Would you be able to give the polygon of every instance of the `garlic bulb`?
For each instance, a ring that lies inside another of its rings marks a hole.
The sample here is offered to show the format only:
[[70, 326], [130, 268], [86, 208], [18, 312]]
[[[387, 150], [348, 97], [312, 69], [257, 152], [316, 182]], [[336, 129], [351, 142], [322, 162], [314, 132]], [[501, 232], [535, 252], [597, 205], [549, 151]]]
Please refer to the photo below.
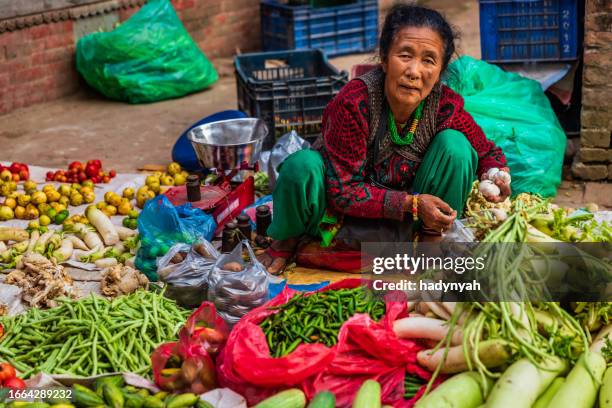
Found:
[[506, 220], [508, 216], [506, 211], [502, 209], [498, 208], [494, 208], [490, 209], [491, 212], [497, 221], [504, 221]]
[[493, 167], [495, 168], [491, 168], [486, 172], [485, 176], [485, 180], [494, 180], [494, 177], [496, 177], [496, 174], [500, 171], [499, 168], [497, 168]]
[[500, 180], [505, 183], [510, 184], [511, 180], [511, 177], [509, 173], [505, 171], [501, 171], [501, 170], [497, 172], [491, 180]]
[[500, 190], [499, 188], [493, 181], [489, 180], [484, 180], [480, 182], [479, 188], [479, 192], [487, 199], [499, 196], [500, 194]]

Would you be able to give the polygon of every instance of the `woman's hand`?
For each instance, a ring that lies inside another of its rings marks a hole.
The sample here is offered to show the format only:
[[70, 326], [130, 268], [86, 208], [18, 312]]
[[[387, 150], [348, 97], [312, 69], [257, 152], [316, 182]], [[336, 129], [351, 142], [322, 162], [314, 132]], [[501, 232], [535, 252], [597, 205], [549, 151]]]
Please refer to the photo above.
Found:
[[[435, 196], [427, 194], [420, 194], [417, 199], [418, 215], [422, 221], [425, 228], [441, 233], [450, 229], [457, 214], [449, 205], [439, 198]], [[407, 212], [411, 212], [412, 206], [412, 196], [409, 196]]]

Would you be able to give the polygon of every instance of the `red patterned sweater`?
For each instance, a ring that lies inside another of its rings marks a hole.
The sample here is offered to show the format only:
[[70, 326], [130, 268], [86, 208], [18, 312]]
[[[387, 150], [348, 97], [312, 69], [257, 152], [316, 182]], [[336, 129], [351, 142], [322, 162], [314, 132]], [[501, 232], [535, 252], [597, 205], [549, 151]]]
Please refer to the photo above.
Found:
[[[365, 218], [385, 218], [403, 220], [403, 205], [419, 165], [420, 164], [396, 154], [373, 168], [377, 180], [394, 189], [390, 190], [373, 186], [366, 181], [366, 149], [370, 132], [368, 120], [368, 94], [366, 85], [362, 80], [354, 79], [348, 83], [328, 105], [324, 112], [322, 122], [323, 145], [320, 150], [326, 165], [327, 201], [330, 208], [342, 214]], [[454, 129], [464, 134], [477, 153], [479, 159], [478, 168], [478, 175], [493, 167], [504, 167], [507, 163], [500, 148], [486, 138], [482, 130], [463, 108], [463, 98], [448, 87], [443, 86], [436, 121], [436, 133], [446, 129]]]

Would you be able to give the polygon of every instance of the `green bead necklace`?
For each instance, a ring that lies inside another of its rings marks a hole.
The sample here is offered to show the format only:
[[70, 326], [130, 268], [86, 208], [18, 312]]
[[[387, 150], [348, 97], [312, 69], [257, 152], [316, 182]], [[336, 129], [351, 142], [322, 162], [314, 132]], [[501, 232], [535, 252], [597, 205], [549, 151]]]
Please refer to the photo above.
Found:
[[408, 145], [413, 143], [414, 138], [420, 119], [421, 119], [424, 105], [424, 100], [418, 106], [414, 114], [412, 122], [410, 127], [405, 137], [402, 138], [399, 134], [397, 129], [392, 111], [389, 108], [388, 115], [388, 127], [390, 131], [392, 142], [398, 145]]

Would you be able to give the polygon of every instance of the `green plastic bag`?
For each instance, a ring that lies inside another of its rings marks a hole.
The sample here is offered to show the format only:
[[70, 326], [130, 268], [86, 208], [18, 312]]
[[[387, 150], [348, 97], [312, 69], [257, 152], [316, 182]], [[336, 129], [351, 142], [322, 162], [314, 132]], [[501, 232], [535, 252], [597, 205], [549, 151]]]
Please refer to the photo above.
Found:
[[466, 111], [470, 113], [489, 139], [503, 150], [511, 170], [513, 195], [524, 192], [540, 194], [545, 197], [555, 196], [562, 177], [562, 167], [566, 143], [566, 137], [539, 83], [516, 74], [507, 72], [496, 66], [467, 56], [463, 56], [449, 65], [445, 80], [448, 86], [464, 98]]
[[134, 103], [152, 102], [181, 96], [204, 89], [218, 79], [217, 73], [210, 62], [189, 36], [168, 0], [151, 0], [129, 19], [111, 32], [100, 32], [89, 34], [78, 41], [76, 49], [76, 63], [77, 69], [89, 84], [109, 98]]

